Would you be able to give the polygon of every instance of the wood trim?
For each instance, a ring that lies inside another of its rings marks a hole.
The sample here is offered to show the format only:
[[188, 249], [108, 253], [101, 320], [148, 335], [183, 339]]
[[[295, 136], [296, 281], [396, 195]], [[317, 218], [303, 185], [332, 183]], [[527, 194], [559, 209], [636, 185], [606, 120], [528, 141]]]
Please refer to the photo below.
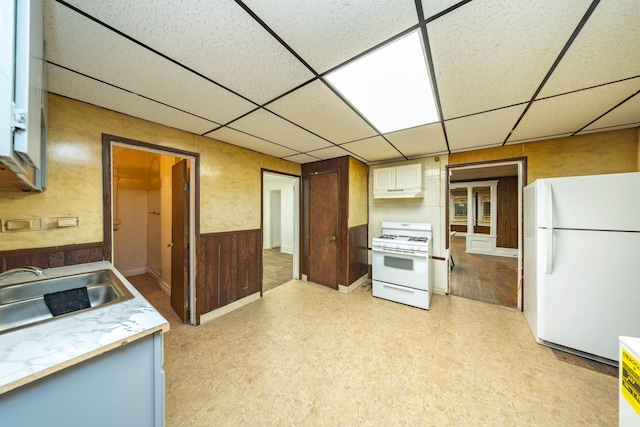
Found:
[[103, 133], [102, 138], [103, 192], [103, 219], [104, 259], [111, 261], [111, 255], [113, 248], [111, 229], [112, 218], [111, 205], [112, 192], [111, 187], [111, 180], [112, 168], [110, 151], [111, 147], [111, 141], [131, 146], [133, 149], [138, 148], [144, 148], [163, 153], [170, 153], [182, 157], [189, 157], [194, 159], [190, 167], [194, 168], [195, 179], [194, 186], [194, 228], [193, 232], [194, 236], [195, 257], [194, 261], [195, 265], [192, 272], [190, 268], [189, 275], [196, 274], [195, 282], [196, 316], [196, 323], [199, 324], [199, 317], [202, 312], [198, 310], [198, 299], [201, 294], [201, 289], [198, 288], [198, 274], [200, 270], [198, 266], [199, 232], [200, 228], [200, 153], [159, 145]]
[[104, 259], [113, 262], [111, 256], [113, 244], [112, 239], [112, 217], [111, 206], [112, 190], [111, 185], [112, 169], [110, 151], [110, 143], [111, 139], [106, 137], [110, 135], [102, 134], [102, 157], [103, 203], [103, 230], [104, 252]]

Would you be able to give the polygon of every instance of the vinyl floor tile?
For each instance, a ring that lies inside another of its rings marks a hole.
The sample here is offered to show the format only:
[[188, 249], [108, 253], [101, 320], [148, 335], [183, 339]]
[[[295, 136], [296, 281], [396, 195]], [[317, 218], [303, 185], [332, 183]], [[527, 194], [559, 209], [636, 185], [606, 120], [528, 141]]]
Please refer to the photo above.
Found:
[[364, 285], [347, 295], [313, 283], [293, 280], [269, 291], [261, 299], [202, 326], [182, 325], [171, 309], [168, 300], [147, 275], [129, 278], [171, 323], [171, 330], [165, 335], [166, 417], [167, 427], [222, 426], [437, 426], [448, 425], [471, 426], [613, 426], [617, 424], [617, 372], [597, 369], [589, 363], [576, 363], [575, 359], [558, 357], [554, 351], [535, 343], [522, 312], [455, 296], [434, 295], [430, 311], [371, 297], [370, 286]]

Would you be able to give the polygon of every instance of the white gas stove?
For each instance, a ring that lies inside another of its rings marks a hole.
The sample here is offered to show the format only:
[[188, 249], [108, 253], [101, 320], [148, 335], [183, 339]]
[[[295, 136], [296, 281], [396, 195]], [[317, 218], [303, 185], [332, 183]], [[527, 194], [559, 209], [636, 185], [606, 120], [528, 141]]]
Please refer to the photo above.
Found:
[[431, 224], [419, 223], [383, 222], [382, 227], [382, 235], [372, 239], [372, 295], [378, 297], [425, 309], [429, 309], [433, 278], [430, 253], [432, 249], [432, 231]]

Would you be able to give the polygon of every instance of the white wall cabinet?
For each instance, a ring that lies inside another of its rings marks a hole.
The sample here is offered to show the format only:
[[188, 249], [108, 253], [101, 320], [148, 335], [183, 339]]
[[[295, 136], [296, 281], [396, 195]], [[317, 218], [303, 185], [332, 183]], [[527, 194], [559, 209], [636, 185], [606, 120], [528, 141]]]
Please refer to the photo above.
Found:
[[421, 163], [392, 167], [375, 169], [373, 172], [373, 188], [374, 198], [415, 198], [424, 197], [424, 191], [422, 165]]
[[46, 95], [44, 91], [44, 49], [43, 26], [43, 0], [10, 0], [0, 2], [0, 86], [0, 163], [5, 166], [0, 168], [0, 190], [42, 190], [44, 186], [44, 171], [46, 151]]

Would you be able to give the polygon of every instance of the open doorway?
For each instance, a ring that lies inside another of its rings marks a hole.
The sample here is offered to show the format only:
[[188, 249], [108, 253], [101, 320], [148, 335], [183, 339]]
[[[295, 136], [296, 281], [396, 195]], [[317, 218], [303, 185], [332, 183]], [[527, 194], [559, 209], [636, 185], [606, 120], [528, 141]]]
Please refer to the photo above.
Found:
[[522, 192], [524, 176], [525, 158], [498, 162], [448, 166], [447, 219], [449, 238], [450, 269], [449, 274], [449, 294], [508, 307], [522, 308], [521, 278], [522, 274]]
[[145, 276], [161, 290], [158, 294], [162, 296], [183, 322], [195, 324], [196, 312], [190, 308], [195, 306], [195, 279], [194, 275], [196, 199], [197, 185], [189, 185], [196, 182], [197, 158], [185, 152], [116, 137], [103, 135], [103, 146], [105, 169], [105, 185], [105, 219], [105, 240], [113, 265], [127, 277]]
[[268, 291], [293, 279], [299, 278], [299, 177], [266, 171], [262, 172], [262, 201], [263, 259], [262, 292]]

